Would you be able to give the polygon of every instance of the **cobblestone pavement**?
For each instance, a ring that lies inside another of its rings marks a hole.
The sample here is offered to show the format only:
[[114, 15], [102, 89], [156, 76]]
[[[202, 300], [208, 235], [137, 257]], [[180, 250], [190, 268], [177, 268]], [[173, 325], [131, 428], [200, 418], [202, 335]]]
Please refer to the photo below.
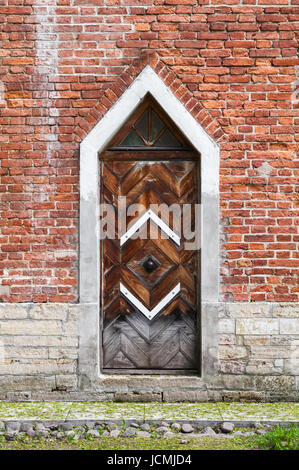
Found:
[[175, 421], [184, 422], [215, 422], [231, 421], [235, 423], [252, 422], [270, 423], [289, 422], [299, 422], [299, 403], [226, 403], [222, 402], [214, 403], [122, 403], [77, 402], [0, 402], [0, 421], [16, 420], [21, 421], [90, 421], [103, 421], [107, 420], [116, 421], [126, 421], [130, 422], [135, 420], [144, 422], [165, 420], [171, 422]]

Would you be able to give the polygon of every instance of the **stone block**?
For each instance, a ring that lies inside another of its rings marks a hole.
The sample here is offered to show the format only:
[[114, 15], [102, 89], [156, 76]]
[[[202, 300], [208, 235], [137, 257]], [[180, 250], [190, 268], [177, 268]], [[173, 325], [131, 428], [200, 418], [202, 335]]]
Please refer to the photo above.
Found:
[[282, 393], [283, 392], [287, 392], [295, 390], [295, 377], [291, 376], [260, 376], [255, 379], [255, 386], [256, 390], [276, 392]]
[[297, 376], [299, 375], [299, 358], [292, 358], [284, 361], [284, 372], [285, 374], [289, 374]]
[[273, 304], [273, 317], [288, 318], [299, 318], [299, 306], [297, 302], [293, 302], [291, 303], [290, 303]]
[[221, 360], [219, 366], [220, 368], [220, 372], [224, 374], [243, 374], [245, 373], [246, 361], [231, 361], [233, 360], [225, 361]]
[[278, 374], [282, 374], [283, 370], [282, 366], [277, 367], [276, 365], [275, 367], [274, 361], [269, 359], [250, 359], [247, 364], [246, 367], [246, 373], [249, 374], [255, 375]]
[[267, 347], [263, 346], [251, 346], [251, 357], [253, 358], [270, 359], [274, 359], [289, 358], [291, 354], [291, 350], [290, 347], [274, 346]]
[[59, 320], [61, 321], [66, 320], [68, 312], [68, 304], [41, 304], [33, 305], [31, 304], [29, 311], [29, 317], [35, 320]]
[[116, 392], [115, 395], [115, 401], [120, 402], [161, 402], [162, 400], [162, 393], [148, 392], [141, 392], [137, 393], [127, 392], [129, 393]]
[[243, 358], [247, 357], [248, 353], [247, 349], [245, 347], [239, 346], [230, 346], [232, 345], [225, 346], [221, 345], [220, 347], [219, 345], [219, 359], [230, 360], [234, 360]]
[[223, 388], [227, 390], [241, 390], [254, 389], [255, 382], [254, 381], [254, 377], [248, 376], [247, 377], [244, 373], [243, 375], [229, 375], [223, 376]]
[[209, 390], [207, 391], [208, 397], [208, 401], [213, 401], [217, 402], [218, 401], [222, 401], [222, 392], [218, 390]]
[[30, 391], [8, 391], [6, 395], [7, 400], [13, 402], [25, 402], [29, 400], [31, 400], [32, 392]]
[[226, 310], [228, 315], [234, 318], [247, 317], [264, 317], [271, 316], [271, 303], [256, 302], [252, 303], [226, 303]]
[[67, 319], [71, 321], [78, 321], [79, 319], [80, 312], [81, 308], [80, 304], [68, 304], [68, 310]]
[[264, 401], [265, 397], [265, 393], [263, 392], [252, 390], [250, 391], [240, 391], [240, 401], [243, 402], [260, 402]]
[[1, 340], [5, 346], [11, 346], [23, 348], [30, 347], [63, 347], [67, 348], [69, 347], [78, 348], [78, 337], [76, 336], [50, 335], [52, 336], [33, 336], [27, 335], [23, 336], [19, 335], [5, 335], [1, 336]]
[[229, 345], [235, 345], [236, 343], [236, 336], [233, 334], [222, 334], [218, 335], [218, 344]]
[[63, 323], [63, 331], [66, 336], [73, 335], [78, 335], [79, 333], [79, 324], [77, 320], [68, 320], [64, 322]]
[[[183, 380], [185, 389], [203, 389], [205, 381], [201, 377], [195, 376], [170, 376], [162, 375], [160, 376], [156, 375], [155, 377], [151, 376], [147, 376], [130, 376], [130, 381], [127, 376], [123, 376], [122, 384], [126, 383], [130, 391], [134, 389], [141, 391], [150, 389], [154, 391], [159, 392], [167, 390], [176, 390], [180, 388]], [[119, 384], [119, 379], [115, 377], [111, 377], [109, 380], [111, 384], [116, 380]]]
[[48, 335], [58, 335], [62, 333], [61, 322], [53, 320], [44, 321], [32, 320], [14, 320], [10, 321], [0, 321], [0, 335], [25, 335], [27, 334], [31, 336]]
[[56, 389], [61, 390], [68, 390], [73, 389], [74, 391], [77, 387], [78, 383], [77, 375], [74, 374], [70, 375], [61, 374], [56, 376]]
[[238, 319], [236, 322], [236, 334], [245, 335], [262, 335], [279, 334], [279, 321], [275, 319], [251, 319], [245, 318], [247, 319]]
[[7, 376], [0, 376], [0, 390], [13, 391], [36, 390], [50, 390], [55, 388], [55, 376], [41, 376], [43, 375], [32, 377], [34, 376], [26, 376], [22, 375], [16, 376], [11, 375], [11, 376], [5, 375]]
[[192, 391], [188, 390], [182, 391], [183, 390], [179, 390], [177, 391], [167, 391], [163, 392], [163, 401], [168, 402], [204, 402], [208, 401], [208, 395], [207, 391]]
[[225, 402], [232, 402], [239, 401], [240, 399], [240, 392], [236, 391], [230, 391], [224, 390], [222, 394], [224, 403]]
[[287, 319], [283, 318], [285, 319], [280, 319], [280, 333], [282, 334], [295, 335], [299, 335], [299, 318], [289, 318]]
[[7, 320], [11, 320], [24, 319], [28, 317], [28, 309], [27, 307], [23, 305], [13, 304], [0, 304], [0, 319]]
[[77, 359], [78, 357], [78, 350], [75, 348], [68, 347], [66, 348], [49, 348], [49, 358], [52, 359]]
[[296, 336], [294, 335], [279, 335], [275, 336], [275, 335], [270, 337], [270, 344], [274, 346], [291, 346], [296, 340]]
[[218, 333], [235, 333], [235, 319], [231, 318], [220, 318], [218, 322]]
[[284, 364], [284, 360], [282, 359], [278, 359], [274, 360], [274, 366], [277, 367], [282, 367]]
[[8, 359], [20, 359], [20, 358], [24, 359], [39, 358], [44, 359], [48, 358], [48, 348], [36, 347], [38, 348], [26, 347], [14, 347], [6, 346], [5, 349], [5, 358]]
[[255, 345], [262, 346], [266, 346], [270, 344], [270, 337], [269, 335], [265, 336], [261, 335], [244, 335], [243, 338], [243, 344], [248, 346]]
[[77, 362], [70, 360], [50, 360], [36, 359], [32, 359], [27, 362], [21, 362], [18, 360], [10, 360], [0, 364], [0, 375], [37, 375], [50, 374], [48, 375], [71, 373], [75, 373], [76, 369]]

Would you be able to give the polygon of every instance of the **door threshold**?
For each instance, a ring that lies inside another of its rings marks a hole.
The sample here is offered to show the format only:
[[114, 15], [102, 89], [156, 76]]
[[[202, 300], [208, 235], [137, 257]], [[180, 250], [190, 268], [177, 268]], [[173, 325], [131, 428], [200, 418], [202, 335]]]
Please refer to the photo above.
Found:
[[185, 375], [195, 376], [199, 377], [199, 372], [195, 370], [182, 370], [184, 369], [173, 370], [145, 369], [102, 369], [102, 373], [105, 375], [149, 375], [147, 376], [156, 375], [182, 375], [187, 376]]

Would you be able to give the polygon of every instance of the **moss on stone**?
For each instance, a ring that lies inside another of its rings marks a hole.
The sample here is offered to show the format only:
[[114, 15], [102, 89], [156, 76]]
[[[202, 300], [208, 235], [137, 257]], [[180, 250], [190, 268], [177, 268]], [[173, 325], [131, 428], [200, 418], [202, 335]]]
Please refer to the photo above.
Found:
[[0, 402], [0, 420], [50, 420], [81, 419], [112, 419], [161, 420], [165, 419], [174, 420], [245, 420], [260, 421], [264, 420], [287, 421], [299, 421], [299, 403], [225, 403], [221, 402], [215, 403], [127, 403], [105, 402], [20, 402], [13, 403]]
[[126, 439], [122, 438], [103, 437], [94, 440], [82, 439], [75, 442], [42, 439], [44, 440], [33, 439], [23, 442], [18, 441], [6, 442], [0, 442], [0, 450], [232, 450], [253, 449], [255, 445], [255, 441], [251, 438], [241, 437], [228, 439], [224, 437], [222, 438], [205, 437], [197, 438], [188, 438], [186, 444], [181, 443], [181, 438], [142, 438], [135, 437]]

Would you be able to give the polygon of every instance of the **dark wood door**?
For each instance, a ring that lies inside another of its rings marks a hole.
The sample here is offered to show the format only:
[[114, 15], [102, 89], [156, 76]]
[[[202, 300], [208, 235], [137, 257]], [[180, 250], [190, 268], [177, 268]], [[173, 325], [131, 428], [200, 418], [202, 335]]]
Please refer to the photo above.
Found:
[[[199, 370], [199, 289], [199, 250], [185, 250], [185, 239], [182, 226], [179, 241], [175, 230], [178, 214], [170, 212], [170, 218], [163, 211], [157, 214], [151, 205], [164, 204], [168, 205], [177, 204], [181, 209], [184, 204], [190, 204], [192, 208], [199, 202], [198, 160], [184, 160], [177, 157], [166, 160], [164, 151], [164, 159], [142, 160], [139, 153], [135, 159], [131, 151], [129, 160], [122, 158], [101, 162], [101, 201], [112, 205], [116, 214], [115, 239], [107, 239], [101, 241], [101, 270], [102, 274], [101, 317], [102, 341], [102, 369], [107, 372], [116, 373], [183, 373]], [[126, 220], [130, 228], [144, 216], [143, 233], [147, 238], [136, 237], [136, 232], [119, 233], [118, 220], [118, 196], [126, 196], [126, 210], [136, 203], [144, 205], [144, 213], [128, 216]], [[166, 224], [169, 228], [167, 239], [164, 229]], [[151, 238], [153, 227], [157, 238]]]

